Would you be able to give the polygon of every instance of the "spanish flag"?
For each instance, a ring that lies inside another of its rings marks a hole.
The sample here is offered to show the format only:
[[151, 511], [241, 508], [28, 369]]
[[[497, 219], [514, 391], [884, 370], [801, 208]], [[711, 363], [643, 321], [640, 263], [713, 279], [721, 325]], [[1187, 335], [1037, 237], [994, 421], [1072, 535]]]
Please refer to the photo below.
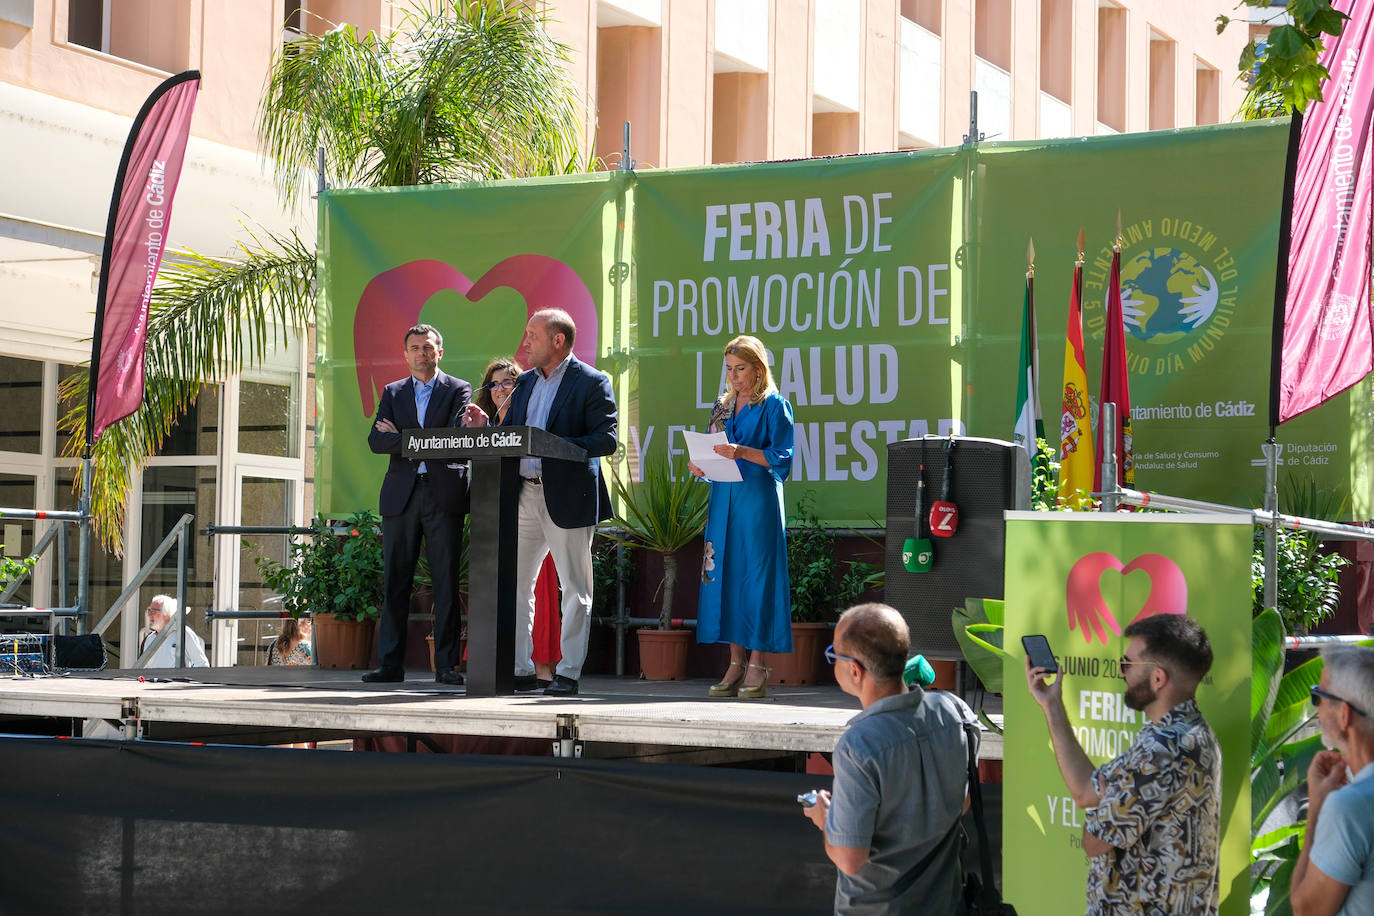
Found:
[[1075, 267], [1068, 315], [1063, 380], [1059, 451], [1060, 471], [1058, 493], [1059, 501], [1074, 508], [1086, 508], [1094, 485], [1094, 444], [1087, 386], [1082, 314], [1083, 233], [1080, 229], [1078, 258]]

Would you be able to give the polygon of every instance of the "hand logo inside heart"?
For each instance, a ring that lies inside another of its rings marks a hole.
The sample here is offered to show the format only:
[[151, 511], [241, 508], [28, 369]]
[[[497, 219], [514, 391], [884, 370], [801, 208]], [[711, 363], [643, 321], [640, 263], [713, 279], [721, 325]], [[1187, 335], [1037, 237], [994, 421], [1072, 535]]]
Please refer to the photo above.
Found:
[[[598, 317], [594, 299], [577, 273], [557, 259], [541, 254], [514, 255], [499, 262], [474, 282], [449, 263], [428, 259], [411, 261], [373, 276], [359, 299], [354, 322], [354, 348], [363, 415], [370, 419], [383, 386], [407, 375], [403, 341], [404, 332], [417, 323], [423, 306], [438, 292], [452, 289], [475, 303], [497, 287], [512, 288], [525, 299], [528, 315], [547, 307], [560, 307], [569, 313], [577, 328], [573, 350], [578, 359], [594, 367], [598, 334]], [[514, 358], [525, 366], [528, 354], [522, 338]], [[451, 332], [456, 323], [446, 323]]]
[[1174, 561], [1160, 554], [1143, 554], [1124, 564], [1111, 553], [1095, 552], [1081, 557], [1070, 570], [1066, 585], [1066, 604], [1070, 629], [1079, 629], [1088, 645], [1092, 643], [1094, 633], [1105, 646], [1108, 640], [1103, 624], [1117, 636], [1121, 635], [1122, 629], [1103, 598], [1101, 587], [1102, 576], [1110, 569], [1125, 576], [1139, 569], [1150, 577], [1151, 587], [1145, 602], [1132, 622], [1157, 614], [1187, 614], [1187, 585], [1183, 573]]

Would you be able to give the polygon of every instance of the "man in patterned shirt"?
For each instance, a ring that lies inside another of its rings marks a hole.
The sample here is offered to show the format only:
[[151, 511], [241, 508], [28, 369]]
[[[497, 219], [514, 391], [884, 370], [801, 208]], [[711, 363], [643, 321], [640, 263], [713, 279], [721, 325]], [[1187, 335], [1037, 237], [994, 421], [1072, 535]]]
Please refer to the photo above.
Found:
[[1149, 720], [1127, 752], [1095, 770], [1072, 731], [1063, 702], [1063, 676], [1047, 683], [1048, 671], [1025, 664], [1030, 691], [1045, 713], [1059, 769], [1077, 805], [1085, 811], [1082, 847], [1089, 858], [1086, 914], [1143, 914], [1163, 916], [1217, 913], [1219, 898], [1218, 876], [1221, 755], [1216, 738], [1195, 704], [1196, 688], [1211, 667], [1214, 655], [1204, 630], [1192, 619], [1178, 614], [1160, 614], [1132, 622], [1123, 633], [1130, 642], [1120, 661], [1125, 685], [1124, 702], [1129, 708], [1145, 712]]

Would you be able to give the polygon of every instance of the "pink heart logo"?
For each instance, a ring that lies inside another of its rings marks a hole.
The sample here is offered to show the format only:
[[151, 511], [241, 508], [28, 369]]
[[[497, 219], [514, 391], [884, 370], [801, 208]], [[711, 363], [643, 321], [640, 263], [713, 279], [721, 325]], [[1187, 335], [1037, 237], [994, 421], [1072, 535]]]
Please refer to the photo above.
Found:
[[1119, 637], [1123, 631], [1103, 598], [1101, 588], [1101, 577], [1108, 569], [1118, 571], [1124, 576], [1138, 570], [1146, 572], [1151, 582], [1150, 591], [1141, 609], [1132, 622], [1157, 614], [1187, 614], [1187, 585], [1182, 571], [1174, 561], [1160, 554], [1142, 554], [1125, 565], [1111, 553], [1095, 552], [1081, 557], [1070, 570], [1066, 585], [1066, 604], [1070, 630], [1079, 629], [1088, 645], [1092, 643], [1094, 633], [1104, 646], [1107, 642], [1106, 627]]
[[[364, 417], [371, 417], [383, 386], [407, 375], [408, 369], [402, 354], [404, 332], [417, 323], [423, 306], [437, 293], [452, 289], [475, 303], [496, 288], [505, 287], [520, 293], [526, 302], [528, 315], [548, 306], [566, 309], [578, 327], [573, 350], [578, 359], [594, 367], [598, 337], [598, 317], [594, 299], [577, 273], [561, 260], [538, 254], [513, 255], [499, 262], [474, 282], [449, 263], [430, 259], [411, 261], [373, 276], [359, 299], [354, 322], [354, 340], [357, 374]], [[524, 366], [528, 355], [522, 338], [514, 357]]]

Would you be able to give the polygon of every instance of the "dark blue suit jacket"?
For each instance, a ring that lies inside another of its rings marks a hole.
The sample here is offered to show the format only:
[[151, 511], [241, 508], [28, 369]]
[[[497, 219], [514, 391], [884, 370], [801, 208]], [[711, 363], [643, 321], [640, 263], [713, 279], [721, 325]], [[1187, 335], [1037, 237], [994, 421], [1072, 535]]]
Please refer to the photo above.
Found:
[[[375, 453], [391, 455], [380, 493], [380, 511], [383, 516], [395, 516], [403, 512], [413, 490], [420, 461], [402, 456], [401, 434], [379, 432], [375, 426], [377, 420], [388, 419], [400, 430], [420, 428], [415, 399], [413, 377], [408, 377], [385, 386], [368, 440], [371, 450]], [[465, 381], [438, 371], [422, 428], [437, 428], [459, 426], [462, 412], [471, 398], [471, 386]], [[430, 459], [426, 464], [431, 491], [443, 511], [462, 514], [468, 511], [468, 474], [466, 462], [449, 463]]]
[[[617, 447], [616, 432], [618, 416], [609, 377], [571, 356], [549, 412], [545, 430], [587, 450], [588, 459], [582, 462], [542, 458], [543, 491], [550, 519], [561, 528], [589, 527], [613, 516], [609, 494], [600, 467], [600, 457], [614, 454]], [[526, 425], [527, 410], [538, 370], [532, 369], [521, 374], [512, 396], [512, 403], [503, 425]]]

